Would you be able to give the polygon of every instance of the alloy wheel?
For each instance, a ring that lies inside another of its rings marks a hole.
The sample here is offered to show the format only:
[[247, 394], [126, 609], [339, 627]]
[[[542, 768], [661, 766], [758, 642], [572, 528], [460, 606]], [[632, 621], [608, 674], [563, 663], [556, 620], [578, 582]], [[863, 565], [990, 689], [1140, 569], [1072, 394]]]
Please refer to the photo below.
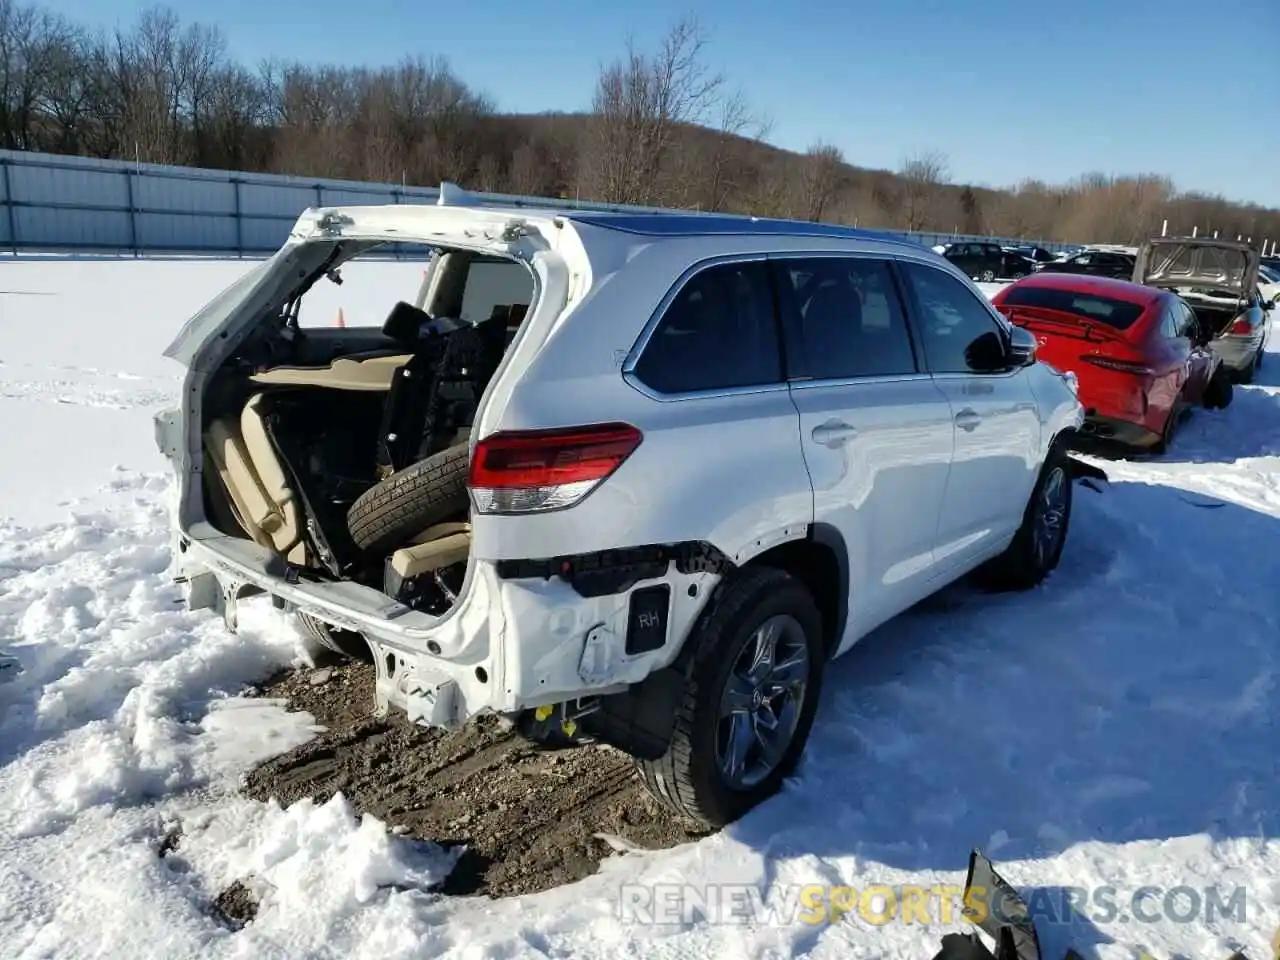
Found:
[[800, 622], [788, 614], [778, 614], [764, 621], [746, 640], [734, 660], [722, 692], [716, 734], [716, 759], [722, 778], [734, 789], [749, 789], [763, 781], [781, 764], [794, 738], [809, 687], [811, 664], [805, 634]]
[[1046, 477], [1037, 500], [1032, 532], [1032, 549], [1037, 564], [1041, 569], [1048, 565], [1058, 547], [1065, 532], [1066, 520], [1068, 479], [1064, 467], [1054, 466]]

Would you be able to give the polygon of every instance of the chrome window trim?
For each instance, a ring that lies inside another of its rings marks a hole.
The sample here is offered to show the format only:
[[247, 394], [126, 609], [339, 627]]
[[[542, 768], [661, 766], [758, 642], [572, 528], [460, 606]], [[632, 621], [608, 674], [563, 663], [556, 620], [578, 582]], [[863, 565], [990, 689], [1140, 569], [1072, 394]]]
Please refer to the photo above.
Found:
[[[954, 278], [967, 287], [972, 282], [957, 269], [940, 267], [935, 261], [938, 255], [921, 247], [918, 256], [914, 250], [870, 251], [796, 248], [763, 252], [715, 255], [694, 262], [682, 272], [651, 314], [624, 360], [621, 369], [624, 383], [648, 398], [660, 402], [672, 402], [697, 399], [727, 398], [784, 392], [792, 388], [799, 389], [959, 378], [1009, 376], [1017, 375], [1018, 369], [999, 373], [960, 372], [933, 374], [926, 370], [908, 374], [818, 379], [797, 377], [764, 384], [667, 393], [655, 390], [638, 377], [635, 368], [671, 304], [693, 277], [705, 270], [728, 264], [764, 263], [783, 260], [827, 258], [880, 260], [890, 263], [894, 261], [912, 263]], [[999, 329], [1008, 335], [1012, 327], [980, 291], [970, 290]], [[910, 328], [914, 321], [910, 314], [909, 304], [903, 303], [904, 318]]]

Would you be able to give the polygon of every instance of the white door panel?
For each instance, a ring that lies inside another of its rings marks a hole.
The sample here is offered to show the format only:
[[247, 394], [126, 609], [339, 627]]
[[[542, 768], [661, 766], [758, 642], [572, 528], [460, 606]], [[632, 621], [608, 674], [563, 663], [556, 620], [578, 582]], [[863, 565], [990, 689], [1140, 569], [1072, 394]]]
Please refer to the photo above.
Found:
[[922, 372], [892, 268], [884, 258], [805, 255], [773, 258], [775, 283], [785, 332], [791, 394], [799, 414], [801, 445], [813, 489], [815, 522], [835, 528], [846, 545], [849, 563], [849, 614], [845, 633], [837, 649], [841, 652], [874, 626], [925, 596], [936, 576], [934, 546], [951, 457], [953, 430], [951, 404], [929, 376]]
[[904, 284], [927, 367], [952, 408], [955, 430], [953, 459], [940, 516], [934, 555], [940, 571], [954, 576], [1000, 549], [1020, 524], [1039, 460], [1040, 419], [1027, 368], [1007, 368], [1008, 326], [980, 293], [952, 273], [925, 264], [903, 264]]
[[1036, 476], [1037, 451], [1041, 429], [1035, 399], [1026, 376], [1022, 371], [1013, 374], [964, 376], [940, 375], [934, 381], [950, 401], [956, 428], [950, 479], [941, 510], [936, 561], [945, 568], [966, 564], [977, 555], [989, 552], [995, 542], [1009, 538], [1020, 524], [1025, 504]]
[[802, 445], [814, 492], [814, 522], [832, 525], [842, 534], [850, 557], [850, 609], [846, 639], [860, 636], [886, 618], [910, 606], [927, 593], [934, 566], [934, 543], [951, 459], [953, 430], [950, 403], [929, 377], [920, 377], [891, 381], [873, 380], [835, 384], [818, 382], [792, 385], [792, 396], [799, 411]]

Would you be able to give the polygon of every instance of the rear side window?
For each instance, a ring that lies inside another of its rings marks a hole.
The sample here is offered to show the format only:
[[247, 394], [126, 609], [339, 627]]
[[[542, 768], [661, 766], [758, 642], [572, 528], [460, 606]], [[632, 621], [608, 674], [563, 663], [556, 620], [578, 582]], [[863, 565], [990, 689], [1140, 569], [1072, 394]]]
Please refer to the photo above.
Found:
[[1082, 318], [1103, 323], [1118, 330], [1125, 330], [1134, 324], [1146, 309], [1144, 305], [1101, 296], [1076, 293], [1057, 289], [1030, 286], [1024, 287], [1015, 286], [1008, 290], [1003, 299], [1003, 305], [1011, 307], [1022, 306], [1055, 310], [1070, 313]]
[[827, 257], [777, 261], [780, 294], [789, 328], [796, 334], [787, 338], [797, 352], [789, 372], [794, 376], [827, 379], [905, 375], [917, 372], [910, 335], [887, 261], [871, 259]]
[[661, 318], [633, 370], [638, 379], [656, 391], [667, 394], [729, 389], [780, 383], [784, 379], [767, 264], [760, 262], [714, 265], [692, 276], [679, 291]]

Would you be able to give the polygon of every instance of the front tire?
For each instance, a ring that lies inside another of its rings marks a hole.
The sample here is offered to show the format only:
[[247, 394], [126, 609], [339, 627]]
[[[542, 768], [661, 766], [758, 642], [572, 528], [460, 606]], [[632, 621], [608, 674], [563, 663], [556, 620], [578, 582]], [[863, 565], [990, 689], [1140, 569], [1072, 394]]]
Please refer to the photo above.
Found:
[[636, 759], [642, 781], [656, 799], [676, 813], [711, 829], [728, 825], [774, 794], [794, 769], [808, 739], [817, 705], [826, 657], [821, 615], [807, 587], [784, 571], [761, 567], [741, 570], [718, 592], [687, 640], [690, 657], [672, 736], [665, 755], [656, 760]]
[[1009, 546], [983, 570], [981, 578], [987, 587], [996, 591], [1030, 589], [1042, 583], [1058, 565], [1067, 537], [1073, 499], [1072, 481], [1063, 454], [1056, 448], [1046, 461], [1025, 509], [1022, 523]]
[[989, 269], [981, 271], [980, 278], [981, 282], [994, 282], [995, 278], [995, 272]]

